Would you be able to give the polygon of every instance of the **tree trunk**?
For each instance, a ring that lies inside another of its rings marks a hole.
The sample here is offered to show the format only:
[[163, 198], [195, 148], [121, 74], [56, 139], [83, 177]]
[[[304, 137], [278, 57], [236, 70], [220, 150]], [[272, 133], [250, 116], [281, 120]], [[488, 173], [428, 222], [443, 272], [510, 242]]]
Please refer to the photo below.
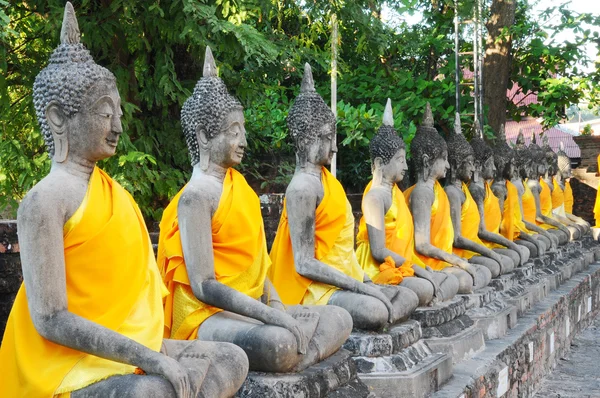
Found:
[[488, 106], [488, 123], [494, 132], [498, 133], [500, 126], [506, 122], [507, 98], [506, 91], [508, 86], [512, 63], [512, 35], [502, 33], [504, 28], [509, 28], [514, 24], [516, 7], [516, 0], [493, 0], [490, 11], [490, 17], [486, 25], [488, 32], [483, 69], [483, 80], [484, 104]]

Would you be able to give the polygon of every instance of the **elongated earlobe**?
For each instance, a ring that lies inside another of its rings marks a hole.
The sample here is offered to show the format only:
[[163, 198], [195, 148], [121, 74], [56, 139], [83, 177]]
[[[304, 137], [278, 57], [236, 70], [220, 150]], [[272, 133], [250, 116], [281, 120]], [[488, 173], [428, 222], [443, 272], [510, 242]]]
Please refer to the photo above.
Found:
[[46, 111], [46, 119], [49, 127], [52, 133], [54, 144], [54, 153], [52, 157], [54, 162], [63, 163], [67, 158], [69, 149], [67, 129], [67, 118], [58, 103], [53, 101], [48, 104]]

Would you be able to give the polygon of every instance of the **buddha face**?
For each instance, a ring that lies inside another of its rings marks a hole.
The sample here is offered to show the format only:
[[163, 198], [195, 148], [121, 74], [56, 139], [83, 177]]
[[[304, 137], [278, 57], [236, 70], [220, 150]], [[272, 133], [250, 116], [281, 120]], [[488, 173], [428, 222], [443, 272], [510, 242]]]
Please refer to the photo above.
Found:
[[382, 174], [385, 179], [394, 182], [394, 183], [402, 181], [405, 174], [408, 169], [406, 158], [406, 151], [404, 148], [400, 148], [394, 155], [387, 164], [382, 166]]
[[563, 178], [561, 179], [565, 179], [565, 180], [571, 177], [571, 173], [572, 173], [570, 164], [567, 165], [561, 169], [559, 169], [558, 174]]
[[330, 165], [333, 156], [337, 151], [337, 147], [335, 141], [335, 126], [332, 124], [325, 124], [318, 130], [317, 137], [310, 144], [307, 151], [307, 159], [309, 163], [323, 166]]
[[511, 158], [506, 164], [504, 169], [503, 172], [503, 178], [509, 180], [513, 178], [515, 174], [515, 165], [514, 158]]
[[538, 176], [543, 176], [546, 172], [548, 170], [548, 166], [546, 161], [545, 160], [537, 164], [537, 172]]
[[224, 168], [228, 168], [240, 164], [243, 158], [245, 149], [247, 146], [245, 123], [243, 112], [239, 108], [229, 112], [222, 121], [220, 133], [210, 140], [210, 161]]
[[65, 123], [68, 142], [68, 156], [73, 156], [95, 162], [109, 157], [115, 154], [119, 138], [122, 132], [120, 98], [115, 82], [111, 80], [100, 80], [92, 87], [87, 92], [80, 111], [67, 120], [61, 121], [62, 112], [54, 108], [57, 105], [49, 105], [47, 112], [47, 118], [52, 130], [56, 133], [63, 122]]
[[461, 181], [466, 182], [470, 181], [472, 177], [475, 170], [474, 159], [474, 155], [469, 155], [458, 164], [456, 172], [457, 172], [457, 176]]
[[448, 154], [447, 150], [444, 150], [441, 156], [435, 159], [435, 160], [431, 166], [430, 171], [430, 177], [436, 180], [442, 178], [446, 176], [447, 171], [450, 167], [448, 160]]
[[494, 161], [494, 157], [489, 157], [484, 163], [482, 167], [481, 174], [482, 178], [486, 180], [489, 180], [494, 178], [496, 171], [495, 163]]

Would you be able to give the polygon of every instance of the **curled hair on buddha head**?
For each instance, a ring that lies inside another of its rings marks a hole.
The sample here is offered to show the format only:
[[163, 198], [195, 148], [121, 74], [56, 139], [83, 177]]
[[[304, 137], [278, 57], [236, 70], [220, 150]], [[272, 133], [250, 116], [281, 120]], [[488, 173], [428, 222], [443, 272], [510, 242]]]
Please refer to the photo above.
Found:
[[319, 94], [315, 90], [311, 66], [307, 63], [305, 63], [303, 79], [300, 92], [289, 111], [287, 118], [287, 126], [294, 143], [297, 150], [301, 149], [300, 142], [309, 143], [314, 141], [318, 138], [319, 130], [325, 125], [330, 125], [335, 128], [336, 119], [333, 113]]
[[218, 77], [216, 65], [211, 49], [207, 45], [205, 55], [203, 71], [203, 76], [197, 83], [192, 94], [184, 103], [181, 113], [181, 124], [190, 155], [192, 167], [200, 161], [199, 145], [197, 133], [200, 131], [204, 132], [206, 139], [210, 140], [221, 132], [222, 124], [228, 113], [235, 110], [243, 110], [241, 103], [229, 93], [222, 79]]
[[533, 139], [528, 148], [529, 149], [531, 161], [535, 164], [539, 164], [544, 162], [546, 159], [545, 151], [538, 145], [538, 139], [534, 132], [533, 135]]
[[448, 158], [451, 169], [452, 170], [456, 171], [462, 162], [469, 156], [474, 156], [473, 149], [462, 133], [459, 113], [455, 113], [454, 133], [449, 135], [446, 141], [448, 150]]
[[543, 132], [542, 139], [543, 144], [542, 149], [545, 154], [545, 158], [550, 170], [549, 170], [551, 175], [555, 174], [558, 170], [558, 156], [552, 149], [549, 144], [549, 140], [547, 134]]
[[55, 153], [55, 145], [53, 136], [46, 117], [46, 111], [48, 106], [53, 103], [57, 104], [65, 115], [70, 118], [80, 111], [86, 94], [99, 80], [106, 80], [115, 81], [114, 75], [104, 67], [97, 65], [84, 45], [80, 43], [80, 33], [78, 24], [72, 4], [68, 1], [65, 6], [60, 38], [60, 44], [51, 54], [48, 65], [36, 76], [33, 88], [33, 99], [36, 114], [47, 149], [52, 158]]
[[421, 160], [425, 154], [429, 157], [429, 166], [433, 165], [434, 161], [442, 156], [444, 151], [448, 149], [446, 142], [434, 127], [433, 115], [428, 101], [421, 125], [417, 129], [416, 133], [410, 145], [410, 151], [413, 165], [417, 174], [423, 171], [423, 165]]
[[482, 167], [488, 159], [494, 155], [492, 150], [490, 146], [484, 141], [482, 131], [480, 128], [479, 122], [476, 119], [474, 127], [475, 132], [472, 139], [471, 138], [470, 144], [473, 150], [476, 166]]
[[384, 164], [388, 164], [394, 155], [401, 149], [405, 148], [405, 144], [401, 137], [399, 137], [394, 127], [393, 113], [392, 109], [391, 100], [388, 98], [383, 116], [382, 126], [378, 130], [375, 136], [371, 140], [369, 146], [372, 164], [373, 164], [376, 158], [381, 158]]
[[571, 166], [571, 162], [569, 157], [568, 156], [565, 151], [564, 143], [561, 141], [560, 143], [559, 150], [557, 154], [558, 160], [557, 159], [558, 167], [559, 171], [563, 172], [568, 171]]
[[494, 161], [498, 176], [502, 177], [506, 169], [509, 164], [515, 157], [515, 153], [513, 149], [508, 145], [506, 141], [505, 130], [505, 126], [501, 125], [499, 129], [498, 135], [493, 149], [494, 157]]

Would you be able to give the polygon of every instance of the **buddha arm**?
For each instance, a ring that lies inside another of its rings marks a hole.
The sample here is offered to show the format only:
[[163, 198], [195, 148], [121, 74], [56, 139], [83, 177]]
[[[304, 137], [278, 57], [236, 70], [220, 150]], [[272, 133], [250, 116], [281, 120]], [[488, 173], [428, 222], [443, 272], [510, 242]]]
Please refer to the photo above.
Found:
[[384, 262], [386, 257], [392, 257], [397, 266], [401, 266], [405, 261], [403, 257], [396, 253], [390, 250], [386, 247], [385, 224], [385, 214], [386, 212], [384, 199], [382, 198], [383, 190], [377, 189], [371, 189], [365, 196], [362, 205], [363, 214], [365, 218], [367, 229], [371, 253], [372, 257], [380, 263]]
[[554, 226], [563, 232], [569, 237], [572, 236], [570, 232], [564, 225], [552, 218], [543, 215], [541, 211], [541, 206], [539, 185], [537, 185], [535, 181], [530, 181], [527, 182], [531, 190], [534, 197], [536, 208], [536, 221], [550, 225]]
[[462, 203], [461, 194], [463, 193], [453, 186], [448, 186], [445, 188], [450, 204], [450, 211], [454, 232], [454, 241], [453, 246], [460, 249], [464, 249], [472, 251], [493, 259], [499, 263], [500, 267], [502, 267], [502, 261], [499, 255], [486, 247], [463, 237], [462, 234], [461, 211]]
[[194, 294], [199, 300], [207, 304], [238, 314], [262, 321], [264, 323], [283, 327], [289, 330], [293, 329], [295, 321], [290, 315], [269, 306], [216, 280], [215, 274], [212, 235], [212, 214], [218, 206], [218, 202], [208, 190], [201, 190], [189, 184], [179, 200], [178, 209], [178, 216], [181, 241], [186, 268], [191, 287]]
[[485, 223], [484, 198], [485, 193], [480, 189], [472, 189], [471, 193], [477, 205], [480, 216], [480, 220], [478, 232], [478, 237], [487, 241], [498, 244], [502, 245], [515, 251], [518, 253], [520, 253], [518, 246], [513, 242], [501, 235], [490, 232], [486, 229]]
[[[66, 201], [46, 192], [34, 192], [26, 197], [18, 208], [18, 225], [23, 273], [27, 296], [28, 307], [34, 327], [41, 336], [52, 342], [87, 354], [138, 367], [149, 373], [165, 375], [178, 392], [182, 382], [175, 381], [185, 379], [185, 372], [175, 360], [152, 350], [147, 347], [116, 332], [69, 311], [67, 301], [67, 284], [64, 251], [63, 228], [68, 212], [64, 209]], [[73, 190], [64, 189], [71, 195]]]
[[388, 298], [377, 288], [366, 283], [360, 282], [315, 258], [315, 232], [316, 228], [315, 215], [319, 200], [319, 192], [322, 198], [323, 188], [319, 180], [312, 181], [310, 176], [299, 175], [294, 177], [286, 192], [286, 207], [288, 215], [288, 221], [296, 272], [308, 279], [327, 284], [349, 291], [374, 297], [382, 301], [388, 310], [390, 322], [395, 318], [393, 307]]
[[420, 254], [429, 257], [437, 259], [462, 268], [468, 266], [467, 262], [458, 256], [447, 252], [431, 244], [430, 238], [431, 228], [430, 224], [431, 216], [431, 210], [434, 200], [434, 193], [432, 188], [419, 183], [414, 189], [411, 195], [410, 202], [410, 209], [413, 216], [415, 236], [415, 250]]

